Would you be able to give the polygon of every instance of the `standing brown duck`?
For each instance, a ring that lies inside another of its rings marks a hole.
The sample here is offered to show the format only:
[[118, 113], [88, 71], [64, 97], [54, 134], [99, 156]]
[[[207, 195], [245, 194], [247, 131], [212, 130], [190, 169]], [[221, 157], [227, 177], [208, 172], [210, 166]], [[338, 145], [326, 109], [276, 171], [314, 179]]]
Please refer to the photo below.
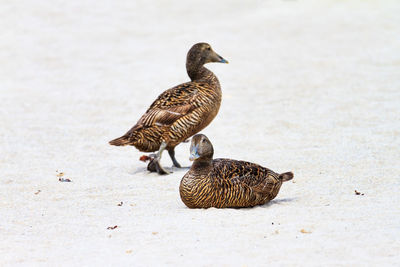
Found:
[[293, 173], [289, 172], [278, 174], [269, 169], [253, 163], [228, 159], [213, 159], [213, 146], [205, 135], [199, 134], [192, 137], [190, 160], [194, 160], [190, 170], [183, 177], [180, 184], [180, 196], [185, 205], [190, 208], [208, 208], [212, 207], [221, 208], [232, 208], [251, 207], [264, 204], [276, 197], [283, 182], [293, 179]]
[[189, 51], [187, 55], [186, 66], [187, 72], [191, 80], [191, 82], [181, 84], [165, 91], [154, 101], [146, 112], [132, 128], [123, 136], [109, 142], [112, 145], [120, 146], [131, 145], [144, 152], [151, 152], [158, 151], [147, 167], [151, 171], [157, 171], [160, 175], [169, 173], [161, 166], [160, 161], [162, 153], [165, 149], [168, 151], [174, 166], [181, 167], [175, 158], [175, 153], [174, 148], [180, 143], [205, 128], [216, 116], [220, 107], [222, 94], [219, 81], [213, 72], [204, 67], [204, 64], [214, 62], [227, 63], [229, 62], [213, 51], [210, 45], [206, 43], [196, 43]]

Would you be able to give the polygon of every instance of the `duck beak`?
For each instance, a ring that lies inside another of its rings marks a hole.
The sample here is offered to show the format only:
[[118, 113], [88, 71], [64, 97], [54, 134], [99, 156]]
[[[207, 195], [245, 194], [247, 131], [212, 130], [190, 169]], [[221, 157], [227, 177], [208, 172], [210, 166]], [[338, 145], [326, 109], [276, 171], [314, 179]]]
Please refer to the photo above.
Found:
[[224, 63], [228, 63], [228, 61], [221, 56], [216, 53], [215, 51], [212, 51], [210, 56], [207, 62], [211, 62]]
[[224, 63], [228, 64], [229, 62], [225, 59], [219, 55], [217, 53], [217, 56], [219, 60], [218, 62], [220, 63]]
[[189, 159], [191, 161], [193, 161], [199, 158], [201, 156], [198, 153], [198, 145], [194, 146], [191, 150], [191, 151]]

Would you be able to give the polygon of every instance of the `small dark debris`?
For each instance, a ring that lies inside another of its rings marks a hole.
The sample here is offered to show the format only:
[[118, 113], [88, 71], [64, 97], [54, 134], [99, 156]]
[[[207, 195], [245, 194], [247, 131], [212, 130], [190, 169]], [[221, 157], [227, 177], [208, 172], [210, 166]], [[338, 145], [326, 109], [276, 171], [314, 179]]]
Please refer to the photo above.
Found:
[[363, 195], [365, 194], [360, 192], [356, 190], [355, 189], [355, 194], [358, 195], [364, 196]]
[[122, 200], [119, 204], [116, 205], [118, 206], [122, 206], [123, 204]]
[[68, 178], [63, 178], [64, 174], [63, 172], [58, 172], [60, 171], [56, 170], [57, 174], [56, 176], [60, 179], [57, 179], [61, 182], [73, 182]]
[[42, 190], [38, 190], [38, 191], [34, 193], [36, 195], [40, 193], [41, 191]]
[[68, 178], [59, 178], [59, 181], [62, 182], [73, 182]]
[[272, 222], [272, 225], [274, 225], [274, 222]]
[[113, 230], [117, 228], [119, 226], [116, 225], [114, 226], [107, 227], [108, 230]]

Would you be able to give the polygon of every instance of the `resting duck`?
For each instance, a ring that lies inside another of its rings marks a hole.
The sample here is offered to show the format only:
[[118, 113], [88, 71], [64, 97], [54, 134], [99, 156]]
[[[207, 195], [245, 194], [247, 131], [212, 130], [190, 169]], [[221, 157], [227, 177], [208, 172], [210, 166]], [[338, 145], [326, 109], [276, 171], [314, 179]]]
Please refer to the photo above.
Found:
[[190, 208], [208, 208], [212, 207], [221, 208], [234, 208], [251, 207], [264, 204], [276, 197], [283, 182], [293, 179], [293, 173], [289, 172], [278, 174], [268, 169], [256, 164], [248, 162], [229, 159], [213, 159], [213, 147], [207, 136], [200, 134], [196, 134], [192, 139], [190, 150], [190, 160], [194, 161], [190, 169], [183, 177], [180, 184], [180, 196], [185, 205]]
[[196, 43], [189, 51], [187, 55], [186, 68], [191, 81], [174, 87], [163, 92], [151, 105], [145, 113], [133, 127], [123, 136], [109, 142], [111, 145], [120, 146], [131, 145], [144, 152], [151, 152], [158, 151], [151, 159], [147, 169], [151, 171], [156, 171], [160, 174], [166, 174], [169, 172], [161, 166], [160, 161], [163, 150], [167, 150], [175, 167], [181, 167], [175, 158], [175, 153], [174, 149], [177, 145], [203, 129], [214, 119], [217, 114], [220, 107], [222, 94], [219, 81], [213, 72], [204, 67], [204, 64], [214, 62], [227, 63], [229, 62], [213, 51], [210, 45], [206, 43]]

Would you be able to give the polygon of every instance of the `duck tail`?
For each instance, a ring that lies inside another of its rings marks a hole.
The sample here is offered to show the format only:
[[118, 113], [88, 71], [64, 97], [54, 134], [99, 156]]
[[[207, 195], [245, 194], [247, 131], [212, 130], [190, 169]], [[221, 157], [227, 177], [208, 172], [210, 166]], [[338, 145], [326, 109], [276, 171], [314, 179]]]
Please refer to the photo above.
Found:
[[130, 143], [129, 139], [128, 137], [124, 135], [124, 136], [117, 138], [111, 141], [109, 141], [110, 146], [111, 145], [118, 146], [122, 146], [129, 145]]
[[295, 175], [291, 172], [284, 172], [286, 173], [279, 174], [278, 179], [282, 181], [283, 182], [285, 182], [291, 180], [294, 176]]

